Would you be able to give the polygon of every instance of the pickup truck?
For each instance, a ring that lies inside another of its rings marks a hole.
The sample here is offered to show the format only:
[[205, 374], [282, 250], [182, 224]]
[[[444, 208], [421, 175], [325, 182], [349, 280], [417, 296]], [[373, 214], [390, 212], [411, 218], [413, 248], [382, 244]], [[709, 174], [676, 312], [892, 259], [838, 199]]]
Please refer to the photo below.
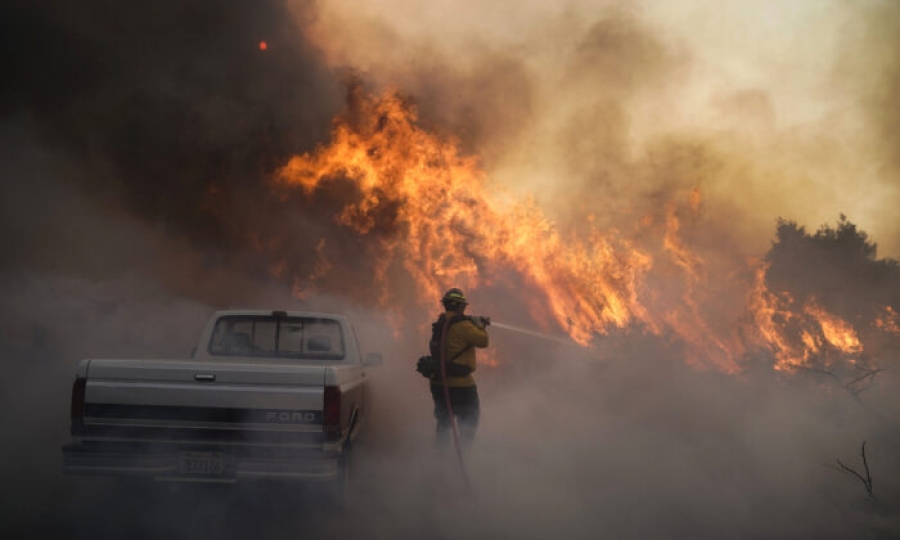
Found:
[[352, 444], [365, 421], [366, 367], [382, 363], [381, 355], [375, 352], [363, 357], [354, 330], [343, 316], [324, 313], [244, 310], [216, 312], [211, 318], [190, 360], [84, 359], [78, 364], [71, 397], [71, 443], [63, 447], [63, 470], [71, 474], [131, 475], [171, 481], [233, 482], [248, 479], [323, 480], [341, 494], [347, 483]]

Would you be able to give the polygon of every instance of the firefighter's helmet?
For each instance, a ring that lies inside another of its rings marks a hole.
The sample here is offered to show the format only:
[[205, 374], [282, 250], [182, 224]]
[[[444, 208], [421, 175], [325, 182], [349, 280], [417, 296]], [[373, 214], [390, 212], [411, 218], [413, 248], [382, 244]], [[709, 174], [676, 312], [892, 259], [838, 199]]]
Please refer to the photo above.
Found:
[[468, 303], [464, 292], [458, 288], [452, 288], [447, 290], [443, 296], [441, 301], [445, 308], [451, 309], [451, 306], [457, 307], [460, 306], [466, 306]]

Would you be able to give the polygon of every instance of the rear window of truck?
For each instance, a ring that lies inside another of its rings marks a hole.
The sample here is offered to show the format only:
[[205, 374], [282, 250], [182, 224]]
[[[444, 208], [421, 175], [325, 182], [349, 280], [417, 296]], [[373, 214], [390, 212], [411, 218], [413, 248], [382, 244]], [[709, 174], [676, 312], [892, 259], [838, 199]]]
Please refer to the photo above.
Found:
[[283, 357], [307, 359], [336, 360], [343, 359], [345, 354], [343, 337], [340, 322], [331, 319], [258, 316], [224, 316], [217, 320], [208, 351], [211, 355], [253, 357]]

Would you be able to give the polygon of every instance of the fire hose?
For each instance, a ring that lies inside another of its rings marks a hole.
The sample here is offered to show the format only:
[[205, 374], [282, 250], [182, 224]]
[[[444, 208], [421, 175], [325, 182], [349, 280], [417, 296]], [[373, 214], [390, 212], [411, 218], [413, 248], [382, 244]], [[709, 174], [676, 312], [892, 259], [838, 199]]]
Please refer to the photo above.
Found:
[[446, 373], [446, 342], [449, 325], [449, 318], [445, 318], [441, 332], [440, 349], [440, 365], [444, 399], [452, 429], [455, 449], [458, 460], [467, 491], [471, 491], [471, 486], [463, 458], [460, 442], [458, 422], [454, 414], [452, 407]]

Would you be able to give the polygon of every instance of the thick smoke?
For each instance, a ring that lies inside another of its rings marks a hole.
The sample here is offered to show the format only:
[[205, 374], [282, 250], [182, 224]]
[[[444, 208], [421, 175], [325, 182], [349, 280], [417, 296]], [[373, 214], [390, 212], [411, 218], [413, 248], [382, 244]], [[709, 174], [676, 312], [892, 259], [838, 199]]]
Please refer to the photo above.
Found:
[[[389, 0], [365, 5], [335, 0], [321, 4], [319, 16], [308, 24], [311, 34], [333, 64], [354, 66], [380, 84], [395, 84], [421, 99], [423, 110], [454, 128], [482, 157], [493, 181], [535, 195], [561, 220], [594, 212], [603, 224], [629, 230], [636, 219], [682, 188], [702, 188], [710, 224], [736, 233], [736, 243], [757, 254], [767, 248], [774, 216], [787, 216], [805, 223], [826, 223], [842, 210], [879, 240], [887, 256], [900, 252], [896, 211], [897, 183], [893, 97], [896, 77], [896, 7], [880, 2], [799, 4], [694, 2], [689, 5], [652, 2], [494, 2], [489, 6], [438, 1], [426, 4]], [[683, 174], [671, 175], [667, 164], [676, 160]]]
[[[535, 196], [561, 222], [577, 230], [588, 215], [639, 240], [665, 219], [665, 204], [686, 205], [696, 187], [704, 198], [700, 213], [681, 211], [684, 239], [719, 272], [767, 252], [777, 216], [817, 225], [845, 211], [891, 255], [898, 252], [895, 88], [897, 79], [896, 8], [880, 3], [849, 10], [831, 2], [814, 14], [797, 7], [781, 27], [778, 9], [701, 2], [685, 10], [604, 2], [599, 9], [586, 3], [327, 2], [229, 1], [136, 4], [108, 2], [8, 2], [0, 23], [2, 188], [0, 234], [4, 244], [0, 350], [6, 375], [0, 389], [0, 426], [8, 433], [2, 454], [7, 481], [0, 526], [11, 537], [335, 537], [371, 538], [624, 537], [890, 537], [900, 534], [896, 378], [890, 363], [864, 394], [852, 395], [822, 372], [789, 378], [773, 372], [765, 355], [738, 377], [687, 367], [678, 344], [635, 328], [612, 332], [588, 350], [492, 329], [491, 357], [500, 365], [478, 369], [483, 415], [478, 443], [467, 457], [475, 495], [464, 492], [453, 457], [433, 450], [431, 405], [424, 382], [411, 369], [431, 316], [411, 300], [398, 307], [406, 317], [393, 327], [375, 312], [364, 239], [334, 224], [333, 216], [353, 194], [353, 186], [339, 182], [310, 199], [271, 190], [270, 172], [327, 139], [329, 122], [343, 104], [346, 71], [375, 87], [392, 84], [416, 98], [427, 124], [461, 137], [465, 149], [481, 156], [492, 180]], [[185, 357], [212, 309], [231, 306], [323, 309], [346, 312], [360, 324], [364, 348], [384, 352], [387, 365], [372, 372], [374, 414], [361, 450], [356, 490], [343, 514], [321, 509], [313, 492], [199, 490], [172, 494], [59, 475], [59, 447], [65, 443], [69, 386], [76, 361], [85, 357]], [[841, 226], [818, 237], [787, 221], [779, 226], [770, 252], [774, 287], [817, 294], [847, 318], [864, 310], [853, 303], [889, 291], [896, 307], [896, 268], [886, 271], [885, 286], [846, 287], [891, 265], [867, 249], [867, 238]], [[492, 289], [471, 292], [475, 313], [524, 313], [524, 302]], [[866, 439], [878, 500], [869, 501], [856, 478], [830, 467], [836, 458], [861, 470], [857, 452]], [[301, 299], [293, 298], [287, 276], [332, 272]], [[862, 39], [814, 45], [844, 18]]]
[[[60, 447], [66, 442], [69, 389], [77, 360], [88, 357], [187, 357], [212, 308], [234, 306], [295, 307], [288, 290], [273, 283], [267, 263], [253, 257], [260, 239], [255, 223], [266, 217], [264, 177], [291, 153], [310, 146], [323, 135], [341, 97], [334, 72], [322, 65], [280, 2], [165, 2], [138, 6], [106, 1], [80, 3], [14, 1], [3, 6], [0, 54], [0, 137], [3, 168], [0, 219], [2, 294], [0, 350], [4, 363], [0, 422], [6, 434], [2, 452], [6, 485], [0, 527], [8, 537], [120, 537], [131, 520], [139, 529], [129, 536], [158, 536], [151, 524], [184, 518], [184, 512], [162, 513], [160, 520], [140, 520], [141, 503], [117, 507], [122, 494], [61, 478]], [[93, 512], [104, 506], [122, 518], [93, 521]]]
[[852, 20], [847, 29], [848, 36], [840, 52], [839, 67], [836, 73], [835, 84], [850, 88], [861, 106], [872, 129], [866, 136], [873, 149], [871, 157], [873, 165], [893, 183], [897, 182], [897, 172], [900, 168], [900, 114], [894, 98], [900, 86], [900, 47], [894, 37], [900, 29], [900, 6], [892, 2], [874, 2], [862, 20]]
[[[310, 146], [324, 135], [341, 97], [335, 76], [318, 61], [315, 50], [304, 41], [281, 2], [199, 2], [185, 6], [176, 2], [139, 6], [99, 1], [73, 6], [65, 2], [47, 3], [15, 2], [5, 8], [3, 35], [4, 66], [3, 109], [6, 119], [31, 126], [44, 146], [71, 159], [65, 181], [109, 199], [110, 204], [124, 203], [126, 210], [168, 228], [174, 234], [228, 247], [249, 243], [247, 226], [260, 219], [260, 180], [291, 153]], [[268, 43], [265, 52], [258, 48], [261, 41]]]

